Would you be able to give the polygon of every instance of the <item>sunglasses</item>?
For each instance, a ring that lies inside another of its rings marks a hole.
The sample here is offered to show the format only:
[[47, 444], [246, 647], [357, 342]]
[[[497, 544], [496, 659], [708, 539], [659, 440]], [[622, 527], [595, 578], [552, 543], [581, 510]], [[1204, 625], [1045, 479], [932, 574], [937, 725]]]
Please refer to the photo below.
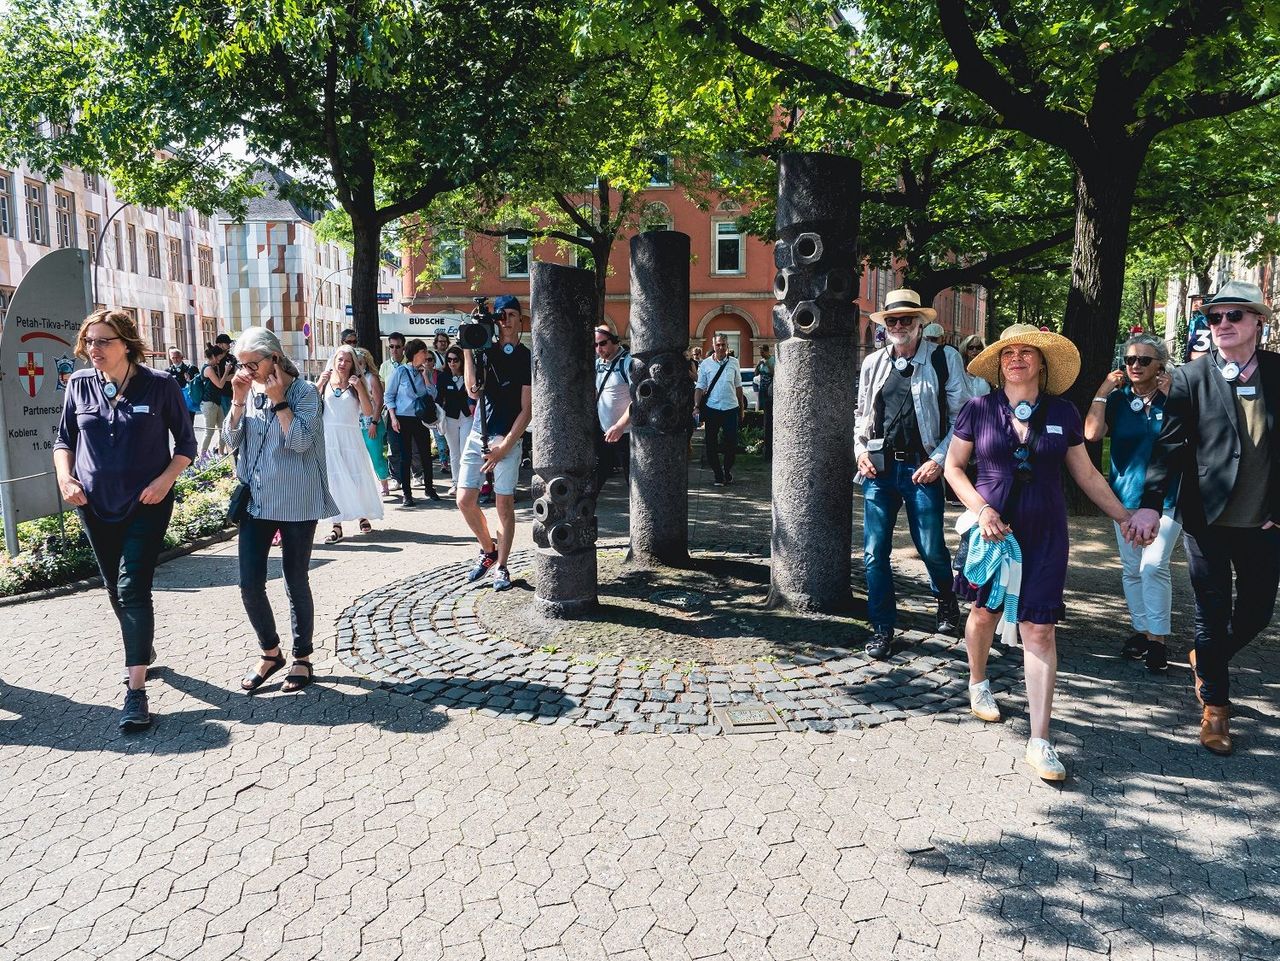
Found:
[[965, 349], [967, 353], [979, 353], [984, 349], [984, 346], [979, 344], [974, 344]]
[[895, 315], [884, 318], [884, 327], [908, 327], [915, 323], [917, 319], [917, 315], [912, 314], [908, 315]]
[[451, 356], [446, 358], [446, 362], [452, 364], [462, 364], [462, 358]]
[[1029, 447], [1026, 443], [1022, 443], [1016, 446], [1013, 452], [1016, 463], [1015, 468], [1018, 473], [1029, 474], [1032, 472], [1032, 466], [1030, 460], [1030, 451]]
[[1207, 315], [1207, 321], [1210, 326], [1218, 326], [1222, 321], [1227, 321], [1233, 324], [1240, 323], [1250, 312], [1240, 309], [1233, 309], [1231, 310], [1216, 312], [1212, 312]]
[[611, 342], [606, 340], [604, 341], [595, 341], [594, 343], [596, 348], [605, 347]]
[[1124, 357], [1124, 362], [1125, 366], [1130, 367], [1136, 366], [1142, 369], [1149, 367], [1154, 362], [1156, 358], [1149, 356], [1129, 355]]

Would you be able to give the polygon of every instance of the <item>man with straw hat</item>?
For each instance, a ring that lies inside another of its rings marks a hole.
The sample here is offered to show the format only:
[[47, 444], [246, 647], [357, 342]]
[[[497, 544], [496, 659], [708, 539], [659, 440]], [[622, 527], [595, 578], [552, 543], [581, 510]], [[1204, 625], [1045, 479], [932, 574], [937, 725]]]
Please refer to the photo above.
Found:
[[931, 591], [937, 600], [936, 627], [938, 633], [955, 633], [960, 614], [951, 583], [950, 556], [942, 529], [944, 502], [941, 475], [955, 417], [967, 398], [966, 382], [958, 354], [921, 340], [921, 325], [936, 318], [935, 310], [921, 305], [920, 295], [911, 289], [899, 289], [887, 294], [885, 308], [871, 315], [874, 322], [885, 326], [887, 344], [867, 356], [861, 368], [855, 428], [855, 452], [864, 494], [864, 551], [869, 617], [873, 632], [865, 651], [874, 659], [891, 655], [898, 612], [890, 560], [893, 534], [900, 508], [905, 505], [911, 537], [929, 573]]
[[[970, 362], [969, 371], [993, 384], [993, 392], [970, 401], [957, 417], [946, 466], [946, 479], [969, 512], [957, 526], [965, 536], [976, 526], [983, 541], [1000, 541], [1013, 534], [1020, 548], [1022, 582], [1016, 605], [1017, 628], [1023, 644], [1030, 732], [1025, 758], [1043, 780], [1062, 781], [1067, 773], [1048, 737], [1057, 667], [1056, 624], [1064, 614], [1064, 589], [1069, 553], [1067, 510], [1061, 475], [1063, 466], [1087, 496], [1130, 536], [1129, 513], [1091, 462], [1084, 446], [1083, 424], [1076, 407], [1059, 396], [1071, 386], [1080, 371], [1080, 357], [1074, 344], [1065, 337], [1024, 324], [1014, 324]], [[986, 676], [986, 664], [1000, 612], [989, 608], [995, 584], [968, 582], [964, 558], [957, 563], [956, 591], [960, 597], [973, 602], [964, 636], [969, 660], [971, 711], [984, 721], [999, 721], [1001, 716]], [[966, 466], [975, 454], [982, 467], [976, 485], [966, 475]]]
[[1207, 356], [1173, 371], [1163, 425], [1148, 466], [1141, 509], [1134, 514], [1133, 528], [1145, 537], [1158, 530], [1161, 506], [1171, 483], [1179, 483], [1176, 517], [1183, 524], [1188, 570], [1196, 601], [1194, 648], [1189, 652], [1197, 698], [1203, 706], [1199, 741], [1209, 751], [1223, 755], [1232, 753], [1229, 661], [1271, 623], [1280, 579], [1280, 384], [1280, 356], [1258, 349], [1262, 325], [1273, 317], [1258, 286], [1233, 279], [1202, 305], [1212, 337]]

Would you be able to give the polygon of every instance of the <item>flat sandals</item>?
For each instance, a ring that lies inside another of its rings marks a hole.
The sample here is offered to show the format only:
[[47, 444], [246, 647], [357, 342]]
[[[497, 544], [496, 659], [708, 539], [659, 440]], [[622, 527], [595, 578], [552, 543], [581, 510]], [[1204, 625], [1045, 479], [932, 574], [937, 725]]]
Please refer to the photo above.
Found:
[[272, 663], [272, 667], [264, 674], [259, 674], [255, 671], [248, 672], [241, 682], [241, 689], [246, 693], [252, 693], [262, 686], [270, 677], [284, 668], [287, 662], [285, 655], [281, 653], [273, 656], [261, 655], [261, 659]]

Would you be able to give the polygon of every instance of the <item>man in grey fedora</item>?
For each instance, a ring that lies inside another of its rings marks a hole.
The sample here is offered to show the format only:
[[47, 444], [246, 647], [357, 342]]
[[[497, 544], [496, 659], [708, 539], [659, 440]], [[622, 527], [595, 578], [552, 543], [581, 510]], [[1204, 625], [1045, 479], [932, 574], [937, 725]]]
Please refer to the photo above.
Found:
[[1162, 429], [1151, 454], [1141, 506], [1130, 522], [1142, 541], [1155, 533], [1166, 491], [1177, 482], [1177, 519], [1184, 524], [1184, 544], [1196, 605], [1194, 646], [1190, 653], [1197, 698], [1203, 706], [1200, 742], [1217, 755], [1232, 753], [1228, 666], [1232, 657], [1271, 623], [1280, 579], [1280, 444], [1280, 356], [1258, 349], [1262, 327], [1273, 315], [1258, 286], [1233, 279], [1202, 305], [1212, 336], [1207, 356], [1173, 371]]

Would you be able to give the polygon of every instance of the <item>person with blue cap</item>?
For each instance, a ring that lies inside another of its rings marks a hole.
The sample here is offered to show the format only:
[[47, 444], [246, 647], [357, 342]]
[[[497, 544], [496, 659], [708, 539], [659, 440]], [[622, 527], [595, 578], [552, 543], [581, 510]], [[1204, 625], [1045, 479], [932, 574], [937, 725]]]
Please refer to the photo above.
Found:
[[[506, 590], [512, 585], [506, 563], [514, 540], [515, 515], [514, 498], [521, 458], [521, 439], [531, 419], [531, 351], [520, 342], [522, 315], [518, 299], [510, 294], [495, 298], [493, 312], [498, 317], [496, 342], [482, 350], [464, 352], [464, 378], [469, 396], [478, 402], [471, 432], [454, 467], [458, 508], [481, 546], [478, 558], [467, 578], [475, 582], [491, 570], [494, 590]], [[497, 537], [491, 535], [486, 516], [479, 504], [479, 494], [486, 475], [491, 474], [498, 520]]]

